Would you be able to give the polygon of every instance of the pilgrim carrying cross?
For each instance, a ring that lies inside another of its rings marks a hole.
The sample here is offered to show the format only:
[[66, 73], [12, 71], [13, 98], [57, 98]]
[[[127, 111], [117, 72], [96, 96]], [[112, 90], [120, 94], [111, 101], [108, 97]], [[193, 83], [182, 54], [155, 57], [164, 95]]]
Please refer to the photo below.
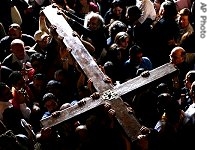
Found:
[[115, 110], [116, 114], [116, 118], [118, 122], [122, 127], [124, 131], [128, 137], [132, 142], [137, 140], [137, 136], [141, 134], [140, 129], [142, 125], [138, 121], [133, 114], [127, 112], [127, 107], [122, 100], [121, 96], [150, 84], [152, 84], [159, 79], [173, 74], [178, 70], [172, 64], [168, 63], [148, 72], [150, 73], [149, 77], [145, 77], [139, 76], [121, 84], [117, 86], [114, 86], [110, 83], [103, 82], [105, 77], [106, 79], [106, 75], [102, 72], [98, 66], [95, 61], [83, 45], [78, 37], [73, 36], [73, 30], [62, 15], [58, 15], [58, 9], [51, 6], [51, 5], [46, 7], [43, 11], [50, 24], [55, 26], [58, 34], [63, 37], [63, 41], [67, 48], [71, 49], [71, 54], [77, 62], [88, 78], [91, 78], [94, 87], [100, 94], [100, 99], [94, 100], [90, 97], [82, 99], [86, 104], [81, 106], [75, 105], [65, 109], [61, 111], [60, 115], [57, 119], [51, 116], [41, 120], [42, 127], [51, 127], [77, 116], [90, 110], [104, 104], [105, 100], [109, 100], [111, 104], [111, 108]]

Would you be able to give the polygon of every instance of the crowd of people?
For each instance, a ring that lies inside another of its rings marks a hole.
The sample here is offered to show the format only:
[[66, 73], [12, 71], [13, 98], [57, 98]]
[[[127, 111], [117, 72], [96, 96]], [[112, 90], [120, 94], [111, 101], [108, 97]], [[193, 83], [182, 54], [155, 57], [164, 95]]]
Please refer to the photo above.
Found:
[[[169, 150], [195, 150], [195, 0], [30, 0], [26, 1], [18, 0], [5, 0], [0, 2], [0, 150], [90, 150]], [[59, 117], [61, 111], [70, 107], [85, 105], [85, 98], [98, 99], [100, 95], [93, 85], [92, 81], [88, 78], [75, 60], [71, 55], [70, 50], [63, 42], [63, 37], [56, 32], [57, 27], [50, 24], [43, 11], [49, 4], [58, 9], [58, 15], [62, 15], [73, 30], [73, 34], [78, 37], [107, 78], [104, 82], [108, 82], [116, 86], [140, 75], [149, 76], [149, 71], [170, 62], [179, 70], [176, 74], [168, 78], [164, 78], [155, 84], [148, 86], [140, 92], [133, 92], [123, 96], [123, 100], [129, 113], [133, 113], [141, 125], [141, 134], [136, 137], [136, 141], [131, 141], [123, 131], [115, 116], [115, 111], [108, 100], [103, 105], [83, 114], [52, 127], [43, 127], [40, 121], [50, 116]]]

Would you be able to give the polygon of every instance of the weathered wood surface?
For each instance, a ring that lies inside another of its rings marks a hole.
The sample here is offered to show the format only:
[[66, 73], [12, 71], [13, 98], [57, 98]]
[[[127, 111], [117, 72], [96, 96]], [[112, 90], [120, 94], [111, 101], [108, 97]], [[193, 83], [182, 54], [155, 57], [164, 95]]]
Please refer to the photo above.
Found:
[[109, 100], [112, 108], [116, 110], [116, 118], [124, 130], [126, 134], [132, 142], [136, 140], [138, 135], [141, 134], [140, 130], [141, 126], [137, 119], [135, 118], [133, 114], [128, 113], [127, 108], [120, 96], [137, 89], [153, 83], [155, 81], [165, 76], [170, 75], [176, 72], [178, 70], [171, 64], [166, 64], [155, 69], [150, 71], [150, 76], [146, 78], [139, 76], [120, 85], [114, 87], [112, 84], [103, 82], [105, 77], [106, 77], [100, 69], [92, 57], [88, 52], [81, 42], [77, 37], [73, 36], [71, 27], [69, 25], [66, 21], [61, 15], [57, 15], [57, 8], [52, 8], [52, 6], [47, 6], [43, 11], [45, 15], [51, 24], [57, 27], [57, 31], [60, 36], [64, 37], [64, 42], [67, 48], [71, 49], [71, 53], [84, 72], [87, 76], [87, 77], [91, 79], [95, 88], [100, 94], [100, 99], [94, 100], [89, 97], [82, 100], [85, 101], [85, 105], [81, 106], [75, 105], [71, 107], [65, 109], [61, 111], [59, 118], [54, 118], [51, 116], [41, 120], [41, 124], [45, 127], [49, 127], [54, 126], [62, 122], [82, 114], [86, 112], [103, 104], [105, 100]]
[[53, 7], [50, 5], [51, 6], [47, 6], [43, 11], [45, 15], [51, 24], [52, 25], [56, 26], [57, 28], [56, 30], [58, 34], [64, 38], [63, 40], [68, 49], [71, 49], [71, 53], [74, 58], [77, 62], [88, 78], [91, 78], [93, 85], [98, 92], [102, 92], [111, 88], [113, 88], [113, 85], [108, 83], [105, 83], [104, 80], [105, 76], [98, 66], [95, 61], [86, 49], [78, 37], [73, 35], [73, 31], [69, 24], [68, 23], [64, 18], [62, 15], [57, 15], [58, 9]]
[[102, 93], [100, 98], [96, 100], [93, 100], [93, 99], [89, 97], [82, 100], [86, 102], [84, 106], [80, 106], [76, 105], [68, 108], [64, 110], [61, 112], [61, 116], [58, 118], [49, 117], [42, 120], [41, 121], [41, 122], [44, 127], [48, 127], [56, 125], [64, 121], [72, 118], [91, 109], [96, 107], [104, 103], [104, 100], [111, 100], [119, 97], [130, 92], [139, 88], [144, 88], [142, 87], [149, 85], [147, 84], [151, 84], [157, 80], [160, 79], [165, 76], [170, 75], [171, 75], [177, 71], [176, 68], [171, 64], [169, 63], [164, 65], [150, 71], [150, 76], [146, 78], [141, 76], [139, 76], [121, 84], [116, 86], [114, 86], [114, 88], [110, 90], [110, 89]]
[[177, 72], [178, 71], [176, 67], [174, 67], [174, 65], [170, 63], [167, 63], [154, 69], [148, 72], [151, 74], [147, 77], [146, 78], [144, 77], [139, 76], [135, 78], [131, 79], [126, 82], [123, 83], [119, 85], [114, 87], [112, 91], [120, 96], [121, 96], [139, 88], [144, 88], [144, 86], [153, 84], [154, 83], [159, 81], [157, 80], [161, 80], [164, 77], [171, 76]]

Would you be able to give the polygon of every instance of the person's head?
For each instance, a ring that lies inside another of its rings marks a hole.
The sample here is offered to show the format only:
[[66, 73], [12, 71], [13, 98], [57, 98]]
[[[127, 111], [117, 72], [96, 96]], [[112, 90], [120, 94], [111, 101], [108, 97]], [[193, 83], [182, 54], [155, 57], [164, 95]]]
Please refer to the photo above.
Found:
[[22, 36], [22, 31], [20, 25], [16, 23], [12, 23], [9, 27], [8, 34], [10, 38], [15, 39], [20, 39]]
[[45, 58], [43, 54], [36, 52], [37, 53], [33, 53], [30, 57], [30, 61], [31, 65], [35, 71], [35, 73], [42, 73], [45, 68], [44, 69], [45, 64], [44, 66], [45, 60]]
[[[80, 13], [84, 7], [88, 6], [89, 8], [90, 0], [74, 0], [73, 9], [74, 7], [75, 12]], [[68, 3], [69, 3], [69, 2], [68, 1]]]
[[170, 92], [169, 87], [167, 84], [162, 82], [163, 83], [161, 83], [156, 86], [156, 90], [155, 88], [157, 94], [165, 93], [169, 93]]
[[[20, 133], [25, 133], [25, 131], [23, 127], [22, 128], [20, 120], [23, 118], [23, 115], [20, 110], [21, 109], [13, 108], [15, 107], [10, 107], [6, 109], [5, 109], [3, 113], [3, 121], [4, 123], [7, 128], [8, 129], [12, 130], [15, 134]], [[0, 143], [1, 145], [1, 141]]]
[[175, 20], [175, 16], [176, 18], [178, 11], [177, 13], [176, 4], [172, 1], [167, 0], [163, 2], [160, 7], [159, 14], [164, 17], [167, 18], [174, 18]]
[[141, 17], [142, 11], [135, 5], [127, 7], [126, 12], [126, 18], [131, 24], [134, 23], [138, 18], [139, 20], [140, 15]]
[[161, 5], [165, 0], [154, 0], [153, 4], [154, 6], [154, 8], [156, 12], [156, 14], [159, 14], [160, 7]]
[[190, 89], [192, 84], [195, 80], [195, 70], [191, 70], [189, 71], [188, 71], [186, 75], [184, 80], [185, 84], [185, 87], [189, 89]]
[[16, 56], [18, 60], [23, 60], [25, 56], [25, 52], [24, 43], [21, 39], [15, 39], [11, 42], [10, 46], [11, 52]]
[[52, 113], [53, 112], [58, 109], [58, 100], [56, 96], [52, 93], [47, 93], [43, 96], [42, 103], [43, 101], [43, 106], [50, 112]]
[[29, 150], [30, 149], [34, 147], [31, 145], [30, 138], [24, 134], [19, 133], [21, 134], [16, 134], [15, 136], [17, 140], [19, 145], [20, 145], [21, 149]]
[[58, 70], [56, 70], [54, 74], [54, 78], [57, 82], [58, 81], [62, 83], [66, 81], [66, 80], [69, 76], [68, 77], [68, 72], [66, 70], [60, 69]]
[[62, 86], [61, 82], [55, 80], [52, 80], [48, 81], [48, 82], [46, 86], [46, 87], [47, 92], [53, 93], [54, 95], [59, 96], [62, 94]]
[[179, 11], [179, 15], [178, 19], [179, 25], [181, 28], [186, 28], [190, 23], [191, 13], [190, 9], [186, 8], [184, 8]]
[[25, 81], [23, 77], [23, 76], [20, 71], [13, 71], [9, 76], [8, 80], [10, 84], [9, 86], [14, 87], [15, 87], [15, 89], [19, 90], [24, 87], [25, 87]]
[[111, 4], [111, 8], [114, 15], [119, 17], [120, 16], [122, 15], [123, 9], [126, 7], [124, 6], [123, 5], [123, 4], [121, 0], [113, 0]]
[[66, 88], [71, 89], [69, 88], [73, 86], [75, 82], [74, 81], [74, 72], [71, 72], [63, 69], [59, 69], [55, 71], [54, 75], [54, 79], [62, 84], [63, 87]]
[[111, 23], [108, 30], [109, 32], [109, 36], [114, 40], [115, 37], [117, 33], [124, 31], [125, 33], [127, 30], [127, 25], [121, 21], [117, 20], [115, 20], [115, 21]]
[[80, 140], [86, 140], [88, 136], [88, 130], [86, 125], [80, 125], [76, 127], [75, 132], [78, 136]]
[[157, 98], [157, 109], [160, 114], [163, 114], [166, 110], [168, 106], [171, 102], [172, 100], [172, 96], [168, 93], [163, 92], [165, 93], [160, 93]]
[[130, 38], [127, 32], [121, 31], [123, 32], [120, 32], [116, 34], [114, 42], [120, 47], [120, 48], [125, 49], [127, 48], [129, 44], [129, 40]]
[[104, 21], [103, 17], [99, 14], [94, 12], [91, 12], [89, 13], [85, 16], [84, 27], [87, 28], [92, 31], [97, 30], [104, 28]]
[[0, 101], [4, 102], [8, 102], [9, 100], [13, 98], [12, 92], [11, 91], [9, 87], [6, 83], [2, 82], [0, 82]]
[[105, 74], [111, 78], [112, 79], [113, 79], [114, 73], [114, 64], [110, 61], [106, 61], [108, 62], [105, 62], [103, 66], [105, 71]]
[[176, 65], [178, 65], [184, 62], [186, 57], [186, 52], [182, 47], [176, 46], [178, 47], [174, 47], [171, 52], [169, 56], [170, 56], [170, 62]]
[[130, 61], [134, 62], [135, 63], [140, 63], [142, 60], [143, 52], [141, 47], [137, 45], [132, 45], [134, 46], [130, 47], [129, 51], [129, 55]]
[[43, 90], [44, 90], [46, 86], [46, 80], [47, 82], [46, 77], [44, 74], [38, 73], [34, 75], [33, 78], [33, 87], [38, 91], [43, 92]]
[[39, 30], [37, 30], [34, 35], [34, 38], [37, 44], [42, 48], [44, 48], [48, 45], [49, 41], [49, 36], [46, 32]]
[[167, 116], [165, 117], [167, 117], [167, 121], [169, 121], [171, 123], [177, 123], [179, 121], [180, 117], [180, 115], [181, 111], [180, 106], [177, 100], [175, 100], [173, 96], [170, 95], [172, 94], [166, 93], [161, 93], [158, 97], [158, 101], [157, 105], [159, 113], [161, 113], [165, 112]]

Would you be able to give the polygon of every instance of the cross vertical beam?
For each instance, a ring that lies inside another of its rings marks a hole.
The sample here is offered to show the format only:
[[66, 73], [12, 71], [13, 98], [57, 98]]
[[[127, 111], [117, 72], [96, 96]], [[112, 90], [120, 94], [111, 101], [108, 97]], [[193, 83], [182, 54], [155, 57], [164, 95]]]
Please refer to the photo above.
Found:
[[82, 100], [86, 102], [84, 106], [75, 105], [71, 107], [65, 109], [61, 111], [59, 118], [54, 118], [51, 116], [41, 120], [41, 124], [45, 127], [49, 127], [54, 126], [66, 120], [70, 119], [97, 107], [103, 104], [105, 100], [109, 100], [111, 104], [111, 107], [115, 110], [116, 114], [116, 118], [118, 122], [122, 127], [124, 131], [128, 137], [132, 142], [137, 140], [137, 136], [141, 134], [140, 129], [141, 125], [132, 113], [128, 113], [127, 108], [120, 96], [121, 96], [127, 93], [135, 90], [139, 88], [144, 87], [149, 84], [151, 84], [165, 76], [171, 75], [177, 71], [177, 70], [173, 65], [169, 63], [159, 67], [151, 71], [150, 72], [150, 76], [146, 78], [139, 76], [124, 83], [116, 87], [115, 87], [110, 83], [105, 83], [104, 81], [105, 75], [100, 69], [92, 57], [81, 42], [78, 37], [73, 36], [73, 30], [67, 22], [62, 15], [57, 14], [58, 8], [53, 8], [51, 5], [46, 7], [43, 11], [45, 15], [51, 24], [57, 27], [57, 33], [63, 37], [64, 43], [68, 49], [71, 49], [70, 53], [74, 58], [77, 62], [88, 78], [92, 78], [91, 79], [95, 88], [100, 94], [100, 98], [94, 101], [90, 96]]

